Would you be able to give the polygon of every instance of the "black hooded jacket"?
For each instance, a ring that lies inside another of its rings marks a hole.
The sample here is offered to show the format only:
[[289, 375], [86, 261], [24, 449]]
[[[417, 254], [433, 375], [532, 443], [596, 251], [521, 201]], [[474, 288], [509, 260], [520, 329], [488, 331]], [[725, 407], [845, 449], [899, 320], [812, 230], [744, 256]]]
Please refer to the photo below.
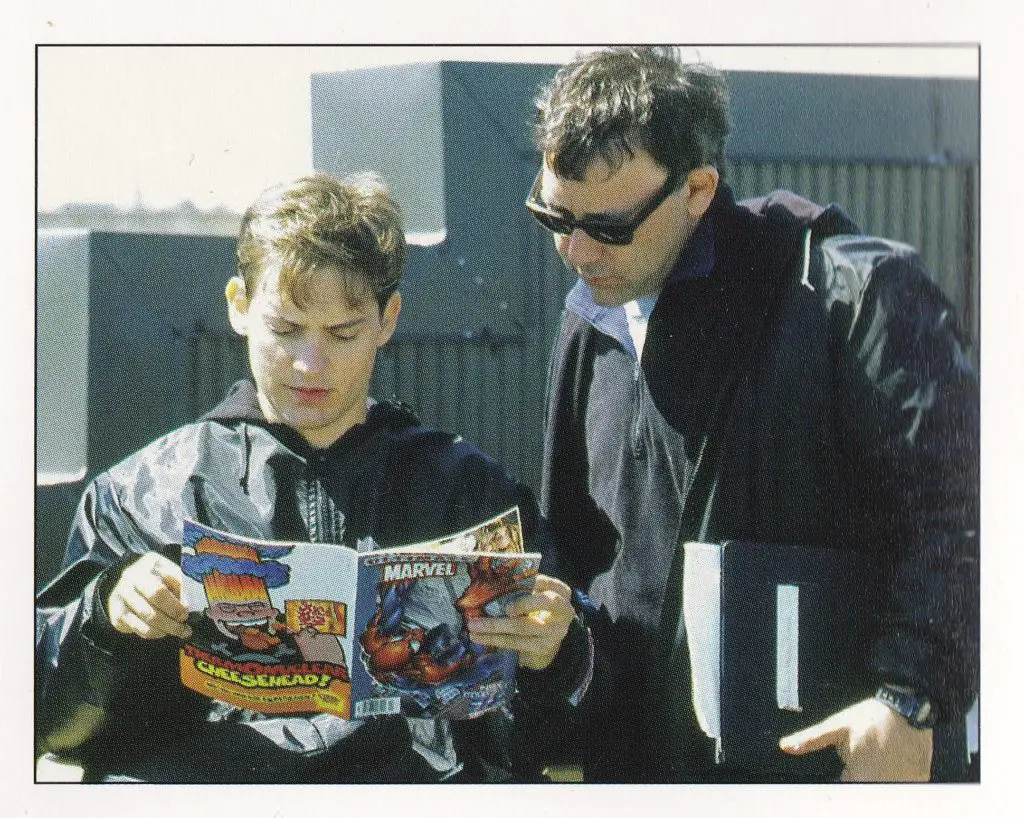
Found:
[[[714, 267], [708, 277], [669, 277], [650, 316], [642, 358], [569, 307], [551, 357], [541, 504], [559, 545], [561, 576], [593, 598], [590, 623], [599, 652], [593, 683], [578, 716], [591, 775], [598, 780], [700, 780], [707, 775], [713, 750], [694, 722], [688, 680], [664, 658], [685, 652], [685, 644], [665, 645], [665, 617], [677, 617], [681, 601], [670, 592], [680, 542], [742, 540], [858, 550], [876, 555], [886, 577], [879, 600], [877, 637], [863, 655], [865, 673], [875, 680], [909, 684], [931, 696], [954, 726], [976, 694], [978, 635], [978, 390], [949, 304], [930, 280], [911, 248], [869, 240], [841, 263], [821, 242], [830, 236], [860, 232], [840, 209], [819, 207], [788, 192], [737, 204], [723, 185], [702, 224], [713, 231]], [[697, 474], [712, 469], [712, 494], [689, 498]], [[702, 459], [710, 435], [718, 437], [717, 457]]]
[[[123, 568], [151, 549], [179, 560], [183, 517], [257, 539], [342, 543], [354, 547], [358, 539], [371, 535], [381, 546], [423, 541], [466, 528], [518, 504], [528, 547], [543, 551], [535, 502], [529, 490], [507, 476], [496, 462], [454, 435], [424, 429], [407, 409], [392, 403], [372, 404], [367, 418], [325, 449], [312, 449], [295, 430], [262, 419], [253, 384], [243, 380], [206, 418], [168, 434], [99, 476], [86, 489], [73, 524], [62, 571], [37, 599], [37, 736], [58, 736], [77, 709], [105, 713], [105, 726], [74, 752], [98, 775], [143, 769], [130, 775], [146, 778], [146, 757], [160, 758], [162, 748], [203, 738], [215, 756], [218, 744], [237, 740], [239, 724], [260, 716], [217, 703], [183, 687], [178, 679], [177, 639], [148, 641], [118, 633], [109, 622], [104, 605]], [[496, 711], [471, 722], [448, 725], [398, 717], [372, 719], [350, 735], [334, 716], [283, 721], [279, 729], [262, 732], [286, 752], [280, 759], [332, 755], [326, 773], [287, 764], [261, 774], [228, 773], [243, 780], [304, 780], [431, 780], [461, 769], [465, 779], [503, 779], [511, 768], [502, 713]], [[195, 770], [155, 772], [184, 780], [219, 780], [220, 773], [197, 764]]]

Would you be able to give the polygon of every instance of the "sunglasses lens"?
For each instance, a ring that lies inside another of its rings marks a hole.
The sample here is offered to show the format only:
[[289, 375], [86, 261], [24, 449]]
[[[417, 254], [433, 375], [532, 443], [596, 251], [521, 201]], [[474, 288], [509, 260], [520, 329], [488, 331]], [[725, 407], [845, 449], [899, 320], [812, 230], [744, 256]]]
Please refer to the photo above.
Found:
[[553, 213], [531, 202], [527, 202], [527, 210], [543, 227], [557, 234], [567, 235], [577, 228], [584, 230], [590, 237], [601, 243], [612, 245], [626, 245], [632, 241], [634, 229], [631, 225], [599, 224], [588, 223], [586, 219], [579, 221]]
[[553, 232], [561, 234], [567, 234], [571, 232], [572, 226], [564, 219], [556, 215], [540, 210], [530, 209], [530, 213], [547, 229]]
[[623, 245], [628, 244], [632, 241], [633, 235], [633, 231], [628, 227], [607, 227], [585, 226], [584, 228], [588, 235], [600, 242], [611, 245]]

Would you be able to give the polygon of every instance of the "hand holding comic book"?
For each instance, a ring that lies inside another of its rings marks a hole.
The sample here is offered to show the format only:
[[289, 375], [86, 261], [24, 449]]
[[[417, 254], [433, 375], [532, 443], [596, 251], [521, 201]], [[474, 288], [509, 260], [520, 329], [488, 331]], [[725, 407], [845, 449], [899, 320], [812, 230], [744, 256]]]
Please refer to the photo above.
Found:
[[571, 590], [566, 584], [554, 578], [540, 574], [535, 579], [533, 592], [519, 597], [507, 606], [504, 617], [467, 618], [467, 627], [473, 642], [495, 648], [511, 649], [518, 652], [520, 664], [534, 670], [543, 670], [549, 666], [557, 654], [575, 614], [570, 602]]
[[107, 603], [107, 613], [114, 628], [122, 633], [136, 635], [144, 639], [158, 639], [170, 636], [189, 638], [192, 631], [186, 623], [188, 610], [179, 599], [182, 576], [180, 567], [156, 552], [148, 552], [125, 569], [113, 589]]

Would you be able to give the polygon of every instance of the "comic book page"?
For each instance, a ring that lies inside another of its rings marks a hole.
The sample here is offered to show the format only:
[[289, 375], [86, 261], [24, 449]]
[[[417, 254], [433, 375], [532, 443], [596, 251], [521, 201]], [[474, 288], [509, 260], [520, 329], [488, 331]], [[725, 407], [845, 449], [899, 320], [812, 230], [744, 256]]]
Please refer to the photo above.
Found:
[[325, 544], [264, 542], [231, 535], [185, 520], [181, 565], [184, 577], [181, 597], [190, 610], [189, 622], [194, 634], [179, 651], [182, 683], [207, 696], [268, 714], [325, 712], [349, 719], [351, 706], [348, 658], [353, 654], [356, 553], [348, 547]]
[[515, 690], [516, 652], [480, 646], [470, 640], [465, 620], [485, 616], [504, 616], [508, 605], [532, 591], [541, 558], [536, 554], [469, 551], [412, 551], [403, 549], [360, 554], [360, 578], [356, 608], [360, 651], [352, 663], [354, 712], [356, 717], [399, 713], [414, 717], [459, 719], [470, 718], [500, 705]]
[[181, 563], [183, 575], [182, 600], [190, 609], [189, 622], [194, 634], [180, 649], [180, 675], [184, 685], [212, 698], [268, 714], [327, 712], [346, 719], [397, 713], [426, 717], [468, 718], [500, 704], [515, 688], [516, 655], [510, 651], [496, 651], [470, 642], [465, 618], [503, 615], [507, 605], [532, 589], [541, 558], [524, 552], [518, 507], [471, 528], [433, 541], [383, 550], [367, 537], [358, 551], [343, 545], [259, 541], [222, 532], [191, 521], [185, 521]]
[[494, 552], [523, 553], [524, 549], [520, 516], [518, 506], [468, 529], [436, 540], [388, 549], [392, 551], [413, 551]]

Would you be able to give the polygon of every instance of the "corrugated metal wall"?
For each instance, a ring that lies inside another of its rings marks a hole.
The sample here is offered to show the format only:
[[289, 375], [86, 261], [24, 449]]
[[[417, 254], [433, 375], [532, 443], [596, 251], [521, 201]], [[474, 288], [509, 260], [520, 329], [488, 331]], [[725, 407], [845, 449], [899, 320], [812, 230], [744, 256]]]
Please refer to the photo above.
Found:
[[523, 447], [532, 448], [523, 438], [522, 420], [529, 412], [525, 399], [524, 378], [530, 377], [532, 363], [526, 355], [524, 342], [517, 339], [443, 339], [431, 338], [422, 340], [402, 339], [387, 346], [379, 357], [373, 385], [373, 393], [380, 397], [396, 396], [413, 406], [427, 425], [457, 432], [480, 445], [512, 468], [524, 462]]

